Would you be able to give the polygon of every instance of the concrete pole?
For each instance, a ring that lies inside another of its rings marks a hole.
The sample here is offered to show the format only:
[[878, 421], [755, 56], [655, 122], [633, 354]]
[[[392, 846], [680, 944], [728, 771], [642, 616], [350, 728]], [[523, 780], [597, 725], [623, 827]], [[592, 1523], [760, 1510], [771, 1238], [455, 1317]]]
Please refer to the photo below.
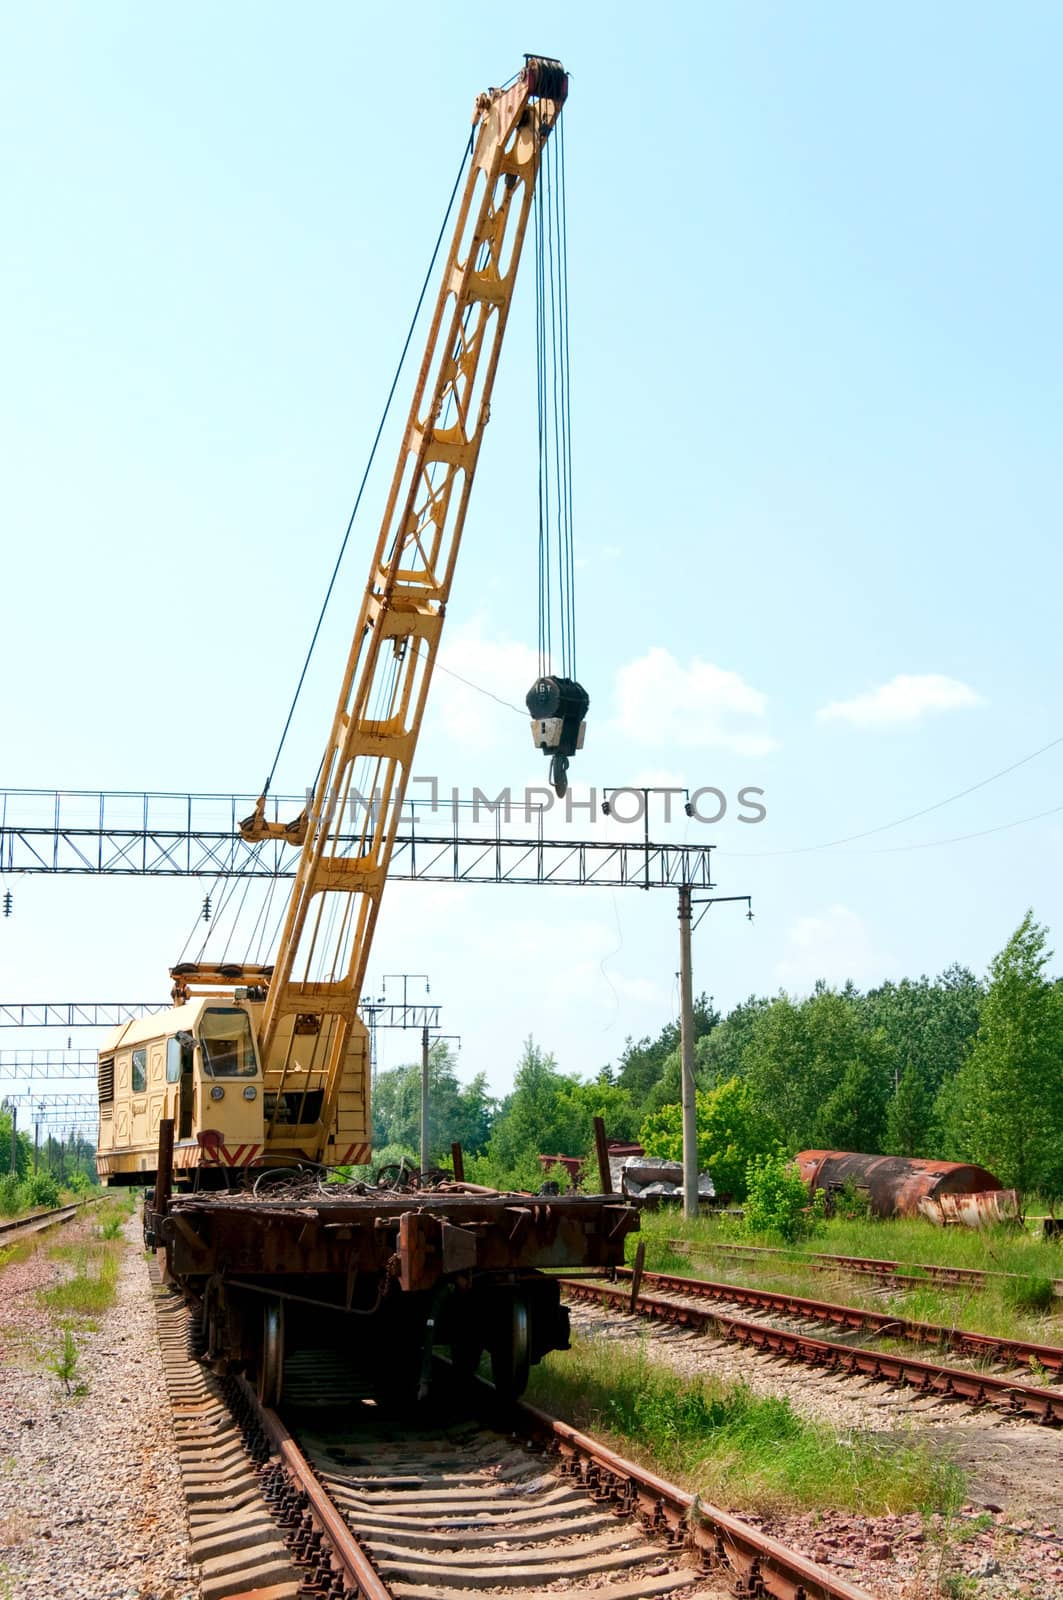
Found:
[[420, 1115], [420, 1164], [422, 1173], [427, 1172], [429, 1165], [429, 1030], [426, 1025], [422, 1030], [421, 1106]]
[[692, 1219], [698, 1215], [697, 1175], [698, 1171], [694, 1064], [695, 1060], [691, 947], [692, 917], [691, 892], [689, 885], [681, 885], [678, 892], [679, 898], [681, 1039], [684, 1216]]
[[17, 1107], [12, 1103], [11, 1110], [11, 1145], [10, 1168], [11, 1173], [17, 1174]]

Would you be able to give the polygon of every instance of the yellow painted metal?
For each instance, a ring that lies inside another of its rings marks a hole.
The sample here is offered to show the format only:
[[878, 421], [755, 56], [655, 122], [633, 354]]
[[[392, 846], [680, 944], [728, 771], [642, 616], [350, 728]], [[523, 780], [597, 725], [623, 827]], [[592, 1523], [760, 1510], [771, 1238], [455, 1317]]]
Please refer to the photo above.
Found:
[[[476, 142], [411, 407], [312, 805], [292, 824], [267, 823], [262, 799], [241, 830], [247, 839], [285, 838], [302, 849], [273, 975], [269, 978], [258, 1040], [267, 1089], [280, 1109], [294, 1085], [312, 1080], [325, 1088], [315, 1159], [328, 1163], [338, 1105], [345, 1099], [368, 1130], [368, 1061], [357, 1011], [384, 884], [431, 679], [530, 210], [543, 145], [561, 112], [568, 82], [559, 63], [531, 57], [516, 84], [480, 95], [474, 111]], [[267, 1145], [281, 1134], [275, 1115], [266, 1130]]]

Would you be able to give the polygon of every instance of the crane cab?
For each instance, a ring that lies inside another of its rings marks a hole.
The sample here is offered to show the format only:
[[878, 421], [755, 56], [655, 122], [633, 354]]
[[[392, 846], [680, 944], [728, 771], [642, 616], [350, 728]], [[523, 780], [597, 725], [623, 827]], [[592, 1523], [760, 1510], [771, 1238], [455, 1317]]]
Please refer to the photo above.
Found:
[[175, 1123], [174, 1171], [178, 1182], [212, 1172], [217, 1176], [258, 1162], [264, 1150], [264, 1092], [250, 1008], [222, 997], [200, 997], [170, 1010], [125, 1024], [110, 1035], [98, 1055], [99, 1127], [97, 1173], [104, 1184], [137, 1184], [150, 1182], [155, 1176], [160, 1121], [167, 1117]]

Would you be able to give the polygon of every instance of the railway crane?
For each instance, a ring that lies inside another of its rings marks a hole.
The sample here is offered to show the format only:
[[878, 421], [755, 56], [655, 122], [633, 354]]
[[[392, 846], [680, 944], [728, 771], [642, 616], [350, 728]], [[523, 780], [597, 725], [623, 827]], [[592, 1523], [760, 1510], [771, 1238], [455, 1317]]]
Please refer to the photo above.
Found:
[[[496, 1381], [509, 1393], [521, 1392], [531, 1362], [567, 1343], [567, 1314], [546, 1268], [613, 1267], [637, 1218], [608, 1196], [531, 1197], [479, 1192], [455, 1180], [400, 1192], [377, 1185], [328, 1182], [330, 1168], [364, 1164], [370, 1157], [369, 1045], [358, 1009], [391, 854], [431, 681], [544, 148], [561, 115], [569, 84], [560, 62], [532, 55], [511, 86], [481, 93], [474, 107], [475, 140], [424, 352], [313, 797], [299, 817], [288, 823], [267, 819], [265, 793], [240, 829], [251, 843], [281, 838], [299, 851], [298, 865], [274, 961], [179, 962], [172, 970], [174, 1008], [116, 1029], [99, 1054], [99, 1171], [105, 1183], [156, 1183], [144, 1216], [148, 1242], [164, 1249], [168, 1274], [201, 1306], [207, 1356], [218, 1369], [252, 1371], [265, 1400], [277, 1400], [286, 1356], [310, 1338], [362, 1356], [381, 1392], [424, 1391], [435, 1345], [449, 1346], [456, 1365], [468, 1369], [489, 1349]], [[569, 678], [543, 672], [529, 702], [535, 741], [551, 754], [557, 784], [578, 741], [587, 696]]]

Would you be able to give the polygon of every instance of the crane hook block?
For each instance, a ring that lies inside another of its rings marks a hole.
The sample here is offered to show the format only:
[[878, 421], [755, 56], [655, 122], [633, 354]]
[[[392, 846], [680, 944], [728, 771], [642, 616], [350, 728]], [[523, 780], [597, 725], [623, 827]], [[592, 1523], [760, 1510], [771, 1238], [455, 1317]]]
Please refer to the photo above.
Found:
[[589, 695], [577, 681], [563, 677], [545, 676], [538, 678], [526, 697], [534, 744], [551, 758], [550, 778], [556, 793], [561, 797], [566, 793], [568, 760], [583, 746], [586, 725], [584, 720], [589, 706]]

